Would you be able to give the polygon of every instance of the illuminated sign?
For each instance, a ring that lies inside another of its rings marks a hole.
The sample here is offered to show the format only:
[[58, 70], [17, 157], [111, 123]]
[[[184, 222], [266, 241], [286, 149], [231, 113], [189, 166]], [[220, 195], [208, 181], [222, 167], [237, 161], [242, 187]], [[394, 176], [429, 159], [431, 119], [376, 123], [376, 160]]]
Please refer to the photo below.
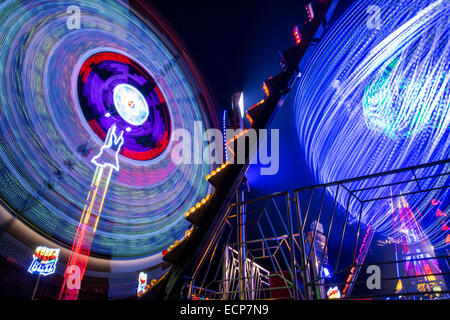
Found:
[[33, 274], [37, 273], [45, 276], [54, 273], [56, 269], [56, 265], [58, 258], [60, 249], [53, 249], [45, 247], [37, 247], [34, 253], [33, 257], [33, 261], [28, 270], [28, 272]]
[[336, 287], [332, 287], [327, 291], [327, 295], [329, 299], [337, 299], [341, 298], [341, 295], [339, 290], [337, 286]]
[[[123, 133], [123, 130], [118, 137], [116, 134], [116, 125], [114, 124], [109, 128], [103, 147], [102, 145], [100, 152], [90, 161], [98, 167], [104, 168], [108, 166], [112, 168], [117, 171], [120, 171], [118, 156], [124, 142]], [[114, 154], [114, 157], [111, 157], [106, 150], [110, 150], [111, 153]]]
[[146, 288], [147, 282], [147, 274], [143, 272], [142, 271], [139, 275], [138, 288], [137, 293], [144, 293]]

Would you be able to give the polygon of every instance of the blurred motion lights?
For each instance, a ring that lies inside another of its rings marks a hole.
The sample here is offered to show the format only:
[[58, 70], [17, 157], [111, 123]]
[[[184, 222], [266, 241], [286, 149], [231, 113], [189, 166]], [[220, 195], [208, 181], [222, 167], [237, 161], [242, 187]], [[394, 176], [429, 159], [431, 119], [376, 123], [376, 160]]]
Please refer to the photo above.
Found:
[[[155, 15], [143, 16], [144, 11], [126, 5], [127, 1], [103, 0], [77, 0], [82, 28], [67, 28], [67, 9], [74, 1], [29, 0], [25, 1], [6, 0], [0, 2], [0, 95], [0, 196], [26, 225], [33, 225], [44, 237], [70, 246], [76, 234], [92, 178], [98, 168], [91, 161], [103, 145], [109, 128], [115, 124], [117, 138], [123, 130], [123, 144], [118, 155], [121, 171], [111, 180], [107, 198], [104, 203], [91, 248], [93, 254], [104, 263], [119, 257], [131, 273], [160, 262], [160, 252], [175, 241], [182, 238], [189, 225], [182, 214], [207, 194], [210, 187], [204, 177], [211, 169], [209, 155], [204, 163], [196, 165], [174, 165], [170, 156], [174, 145], [171, 141], [173, 131], [181, 127], [192, 134], [196, 121], [201, 123], [200, 134], [194, 142], [201, 142], [203, 133], [215, 121], [210, 97], [195, 67], [185, 52], [181, 51], [181, 44]], [[105, 150], [103, 159], [115, 157], [114, 150]], [[56, 171], [61, 173], [56, 180], [52, 174]]]

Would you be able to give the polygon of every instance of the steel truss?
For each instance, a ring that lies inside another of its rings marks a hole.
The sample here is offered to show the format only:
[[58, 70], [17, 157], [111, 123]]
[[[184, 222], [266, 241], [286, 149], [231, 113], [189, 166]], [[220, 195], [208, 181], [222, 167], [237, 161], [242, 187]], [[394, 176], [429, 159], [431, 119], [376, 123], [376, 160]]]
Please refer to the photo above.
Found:
[[[370, 265], [398, 267], [415, 260], [401, 258], [365, 262], [374, 245], [373, 238], [377, 231], [375, 225], [363, 222], [380, 203], [388, 203], [394, 199], [416, 195], [430, 197], [446, 194], [450, 187], [450, 159], [376, 174], [282, 192], [231, 204], [210, 242], [186, 287], [187, 299], [200, 298], [228, 300], [291, 299], [327, 299], [327, 290], [337, 286], [342, 299], [407, 299], [448, 298], [450, 293], [447, 289], [439, 291], [385, 291], [375, 290], [363, 293], [353, 289], [366, 283], [364, 270]], [[448, 264], [449, 254], [448, 249], [432, 257], [424, 257], [416, 260], [439, 259], [447, 270], [426, 275], [437, 277], [449, 277]], [[396, 283], [412, 278], [423, 279], [424, 274], [411, 276], [381, 277], [381, 286], [394, 288]], [[245, 251], [245, 279], [239, 277], [239, 250]], [[238, 230], [244, 228], [245, 239], [240, 239]], [[245, 221], [244, 226], [238, 221]]]

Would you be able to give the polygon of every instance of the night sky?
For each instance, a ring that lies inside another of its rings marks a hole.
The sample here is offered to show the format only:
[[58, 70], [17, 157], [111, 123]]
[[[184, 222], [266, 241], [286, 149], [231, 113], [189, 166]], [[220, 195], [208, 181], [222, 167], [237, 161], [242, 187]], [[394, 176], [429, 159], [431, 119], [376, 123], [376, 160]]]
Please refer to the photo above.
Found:
[[[172, 0], [147, 0], [151, 5], [157, 9], [178, 33], [201, 72], [210, 85], [218, 103], [217, 107], [219, 119], [224, 108], [230, 104], [231, 95], [235, 92], [243, 90], [245, 108], [248, 108], [263, 98], [262, 84], [264, 80], [280, 71], [280, 51], [295, 44], [292, 33], [293, 27], [306, 21], [305, 1], [280, 0], [212, 1], [202, 1], [184, 2]], [[258, 166], [252, 165], [249, 169], [247, 175], [252, 192], [249, 197], [260, 195], [302, 186], [314, 184], [308, 169], [303, 161], [304, 156], [296, 135], [295, 123], [292, 114], [294, 94], [291, 94], [271, 127], [280, 129], [280, 162], [278, 174], [273, 176], [260, 176]]]
[[279, 51], [294, 44], [292, 36], [292, 27], [305, 21], [305, 6], [303, 1], [282, 0], [278, 1], [260, 0], [230, 1], [201, 1], [147, 0], [150, 4], [157, 8], [175, 29], [183, 40], [195, 62], [212, 87], [221, 108], [228, 103], [232, 94], [237, 91], [244, 89], [246, 100], [246, 107], [257, 102], [263, 94], [261, 88], [262, 81], [272, 75], [279, 72]]

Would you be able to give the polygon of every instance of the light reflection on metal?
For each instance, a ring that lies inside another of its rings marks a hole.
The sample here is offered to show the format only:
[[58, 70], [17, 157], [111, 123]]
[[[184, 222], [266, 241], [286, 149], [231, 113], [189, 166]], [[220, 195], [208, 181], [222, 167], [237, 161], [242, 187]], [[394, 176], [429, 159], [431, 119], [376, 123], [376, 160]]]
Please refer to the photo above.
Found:
[[[120, 150], [122, 147], [124, 142], [123, 135], [123, 130], [117, 138], [116, 133], [116, 125], [113, 125], [108, 131], [104, 144], [99, 153], [90, 161], [98, 167], [102, 168], [109, 167], [117, 171], [120, 170], [118, 157]], [[114, 154], [113, 159], [111, 157], [111, 153]]]
[[244, 116], [244, 96], [242, 91], [240, 95], [239, 101], [238, 103], [241, 116], [242, 119]]
[[[223, 268], [224, 268], [223, 291], [223, 296], [225, 300], [230, 299], [236, 299], [238, 291], [240, 295], [244, 295], [242, 298], [246, 300], [257, 300], [261, 298], [261, 289], [265, 286], [269, 286], [269, 271], [247, 257], [245, 260], [245, 272], [243, 279], [239, 278], [242, 276], [239, 267], [239, 252], [228, 245], [225, 250], [225, 256]], [[240, 283], [245, 283], [245, 290], [240, 289]]]

